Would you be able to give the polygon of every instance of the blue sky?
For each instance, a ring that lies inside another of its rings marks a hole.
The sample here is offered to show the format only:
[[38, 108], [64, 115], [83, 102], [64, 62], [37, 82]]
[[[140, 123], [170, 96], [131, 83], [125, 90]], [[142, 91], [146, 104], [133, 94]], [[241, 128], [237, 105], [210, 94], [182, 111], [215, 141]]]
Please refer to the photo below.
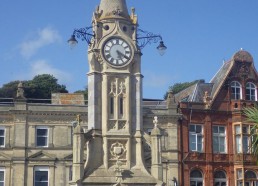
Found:
[[[168, 49], [165, 55], [161, 57], [156, 51], [157, 44], [147, 45], [142, 52], [142, 73], [144, 77], [143, 94], [144, 98], [162, 98], [169, 86], [178, 82], [192, 81], [198, 79], [205, 79], [207, 83], [220, 68], [224, 60], [229, 60], [241, 47], [251, 53], [257, 66], [258, 62], [258, 0], [252, 0], [139, 0], [127, 0], [128, 9], [135, 6], [140, 28], [157, 34], [161, 34]], [[36, 74], [47, 73], [52, 74], [59, 79], [59, 83], [65, 84], [70, 92], [82, 89], [87, 85], [87, 79], [88, 65], [86, 52], [87, 44], [81, 41], [76, 48], [72, 50], [68, 47], [67, 42], [74, 28], [90, 26], [92, 14], [100, 0], [64, 0], [60, 1], [46, 0], [12, 0], [2, 0], [0, 8], [0, 22], [1, 26], [0, 43], [0, 61], [1, 67], [0, 86], [11, 81], [32, 79]]]

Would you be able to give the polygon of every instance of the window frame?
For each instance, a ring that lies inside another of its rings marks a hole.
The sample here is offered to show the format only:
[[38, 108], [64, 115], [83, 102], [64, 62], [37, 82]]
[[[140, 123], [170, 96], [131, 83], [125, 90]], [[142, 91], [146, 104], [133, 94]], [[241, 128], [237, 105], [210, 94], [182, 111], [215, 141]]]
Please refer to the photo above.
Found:
[[3, 172], [3, 180], [0, 180], [0, 183], [3, 183], [3, 186], [5, 186], [5, 168], [4, 167], [0, 167], [0, 172]]
[[[37, 126], [36, 129], [36, 133], [35, 137], [36, 141], [36, 147], [48, 147], [49, 145], [49, 127], [45, 126]], [[38, 138], [41, 137], [45, 137], [46, 139], [46, 145], [39, 145], [38, 142]], [[38, 130], [43, 130], [41, 129], [47, 130], [47, 135], [46, 136], [44, 135], [40, 136], [42, 135], [39, 136], [38, 134]]]
[[[245, 186], [248, 182], [249, 185], [253, 185], [257, 186], [258, 184], [258, 180], [257, 173], [255, 171], [251, 170], [246, 170], [244, 173], [245, 182]], [[255, 176], [255, 178], [247, 178], [246, 173], [247, 175], [247, 172], [253, 173]], [[257, 180], [254, 180], [255, 179]]]
[[[246, 84], [245, 91], [245, 99], [249, 101], [257, 101], [257, 88], [255, 84], [251, 82], [247, 82]], [[249, 95], [249, 99], [248, 97]]]
[[[203, 147], [204, 149], [204, 143], [203, 145], [204, 141], [203, 129], [203, 125], [201, 124], [190, 124], [189, 127], [189, 131], [188, 129], [189, 135], [189, 150], [193, 152], [202, 152], [204, 151]], [[198, 149], [199, 146], [198, 146], [200, 143], [198, 143], [198, 139], [200, 139], [197, 137], [201, 137], [201, 145], [201, 149]], [[196, 127], [199, 126], [201, 127], [201, 131], [200, 133], [196, 132], [196, 130], [197, 132]], [[191, 126], [194, 126], [195, 130], [195, 132], [191, 131]], [[192, 135], [195, 139], [195, 141], [193, 141], [195, 142], [191, 141], [191, 137]], [[192, 149], [192, 144], [195, 143], [195, 149]]]
[[[239, 125], [234, 125], [234, 132], [235, 138], [234, 136], [235, 146], [235, 152], [238, 154], [251, 154], [252, 152], [252, 133], [251, 135], [253, 125], [247, 124], [237, 124]], [[237, 132], [237, 126], [239, 130]]]
[[2, 135], [0, 135], [0, 138], [3, 138], [3, 144], [2, 146], [0, 142], [0, 148], [1, 148], [5, 147], [6, 135], [5, 137], [6, 133], [6, 128], [1, 126], [0, 129], [1, 130], [5, 131], [4, 132], [4, 134]]
[[[50, 176], [49, 171], [49, 167], [47, 166], [36, 166], [34, 167], [33, 182], [33, 186], [37, 186], [38, 181], [37, 183], [36, 180], [36, 172], [47, 172], [47, 186], [49, 186], [49, 174]], [[46, 183], [46, 181], [43, 182], [44, 183]], [[42, 182], [38, 182], [41, 183], [43, 183]]]
[[[219, 183], [219, 186], [221, 186], [222, 183], [226, 183], [226, 186], [227, 186], [227, 175], [225, 171], [223, 170], [218, 170], [214, 172], [214, 185], [217, 183]], [[225, 177], [226, 178], [217, 178], [215, 177], [216, 173], [220, 173], [219, 172], [223, 173]]]
[[241, 84], [237, 81], [233, 81], [230, 83], [231, 91], [231, 99], [236, 100], [241, 100], [242, 98], [242, 88]]
[[[197, 169], [194, 169], [190, 171], [190, 185], [192, 186], [191, 183], [194, 182], [195, 182], [195, 186], [199, 186], [198, 182], [199, 184], [201, 181], [202, 185], [203, 186], [204, 184], [204, 176], [202, 172], [203, 171], [201, 171]], [[195, 172], [193, 171], [198, 171], [201, 175], [201, 177], [191, 177], [192, 172]]]
[[[216, 153], [223, 154], [227, 153], [227, 129], [226, 131], [227, 127], [226, 126], [214, 125], [212, 127], [212, 133], [213, 137], [212, 135], [213, 143], [213, 153]], [[213, 139], [216, 137], [218, 138], [217, 143], [218, 141], [218, 151], [215, 151], [214, 147], [215, 143], [214, 145], [215, 140]], [[223, 139], [224, 137], [224, 151], [221, 151], [221, 142], [220, 142], [222, 137]], [[220, 133], [220, 128], [224, 127], [222, 128], [224, 128], [224, 133], [222, 133], [224, 134]], [[214, 130], [215, 126], [216, 127], [218, 128], [217, 132], [218, 131], [216, 134]]]

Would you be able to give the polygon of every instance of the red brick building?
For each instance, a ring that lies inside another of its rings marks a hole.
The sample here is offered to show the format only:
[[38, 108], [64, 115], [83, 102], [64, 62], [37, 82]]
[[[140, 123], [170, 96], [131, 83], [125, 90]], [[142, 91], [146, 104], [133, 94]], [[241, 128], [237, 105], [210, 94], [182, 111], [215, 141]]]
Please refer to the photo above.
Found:
[[254, 64], [252, 56], [246, 51], [242, 50], [233, 55], [232, 59], [224, 63], [221, 68], [212, 79], [209, 84], [201, 81], [175, 95], [175, 99], [180, 103], [179, 107], [182, 114], [179, 127], [179, 144], [181, 149], [179, 153], [180, 169], [180, 185], [189, 186], [213, 186], [223, 186], [227, 185], [231, 186], [238, 185], [253, 186], [258, 184], [258, 167], [256, 163], [256, 159], [251, 155], [251, 130], [252, 124], [247, 122], [242, 112], [244, 107], [253, 106], [257, 101], [258, 76]]

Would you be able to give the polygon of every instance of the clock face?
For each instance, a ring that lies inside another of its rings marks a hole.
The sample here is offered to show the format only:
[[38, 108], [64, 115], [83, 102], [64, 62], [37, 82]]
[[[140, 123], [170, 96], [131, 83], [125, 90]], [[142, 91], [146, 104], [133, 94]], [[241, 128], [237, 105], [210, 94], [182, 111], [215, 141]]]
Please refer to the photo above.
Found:
[[111, 65], [120, 66], [124, 65], [125, 64], [130, 60], [132, 55], [132, 51], [130, 46], [127, 42], [120, 38], [112, 38], [105, 43], [103, 47], [103, 55], [106, 61], [110, 63]]

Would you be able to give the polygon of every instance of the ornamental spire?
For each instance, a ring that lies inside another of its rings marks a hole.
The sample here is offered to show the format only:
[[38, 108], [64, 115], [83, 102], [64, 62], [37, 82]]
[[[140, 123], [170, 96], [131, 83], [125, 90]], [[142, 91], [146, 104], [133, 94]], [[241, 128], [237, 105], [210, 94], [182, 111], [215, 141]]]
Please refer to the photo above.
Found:
[[130, 18], [128, 12], [127, 6], [126, 4], [126, 0], [101, 0], [99, 8], [100, 18], [101, 19], [118, 18], [124, 18], [128, 19]]

